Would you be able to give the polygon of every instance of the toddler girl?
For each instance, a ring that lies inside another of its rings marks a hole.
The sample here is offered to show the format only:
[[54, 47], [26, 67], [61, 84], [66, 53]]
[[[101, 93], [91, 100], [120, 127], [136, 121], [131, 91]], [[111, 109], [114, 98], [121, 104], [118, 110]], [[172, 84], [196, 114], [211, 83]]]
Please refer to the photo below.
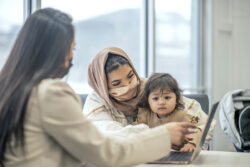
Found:
[[[191, 122], [195, 124], [198, 128], [197, 133], [188, 136], [186, 137], [191, 140], [181, 148], [177, 148], [181, 151], [190, 152], [194, 151], [199, 141], [201, 134], [202, 130], [204, 127], [207, 119], [207, 115], [203, 112], [200, 105], [197, 101], [181, 96], [181, 90], [179, 89], [177, 81], [169, 74], [165, 73], [154, 73], [147, 81], [145, 87], [144, 93], [141, 101], [139, 104], [137, 119], [135, 123], [137, 124], [142, 123], [147, 124], [151, 128], [155, 127], [162, 124], [170, 122]], [[214, 125], [213, 125], [208, 135], [211, 139], [211, 132]]]

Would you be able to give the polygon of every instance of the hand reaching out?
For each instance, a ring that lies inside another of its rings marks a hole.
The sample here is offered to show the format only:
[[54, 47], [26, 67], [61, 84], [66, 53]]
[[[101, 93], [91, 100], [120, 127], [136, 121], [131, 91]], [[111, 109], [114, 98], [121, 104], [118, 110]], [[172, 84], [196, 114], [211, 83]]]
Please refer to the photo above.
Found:
[[179, 149], [183, 147], [188, 141], [188, 138], [187, 140], [186, 135], [194, 133], [198, 132], [197, 131], [196, 127], [197, 128], [194, 124], [186, 122], [173, 122], [166, 124], [167, 129], [170, 135], [172, 147], [174, 149]]
[[188, 143], [184, 145], [180, 150], [182, 152], [193, 152], [195, 149], [196, 148], [194, 144], [192, 143]]

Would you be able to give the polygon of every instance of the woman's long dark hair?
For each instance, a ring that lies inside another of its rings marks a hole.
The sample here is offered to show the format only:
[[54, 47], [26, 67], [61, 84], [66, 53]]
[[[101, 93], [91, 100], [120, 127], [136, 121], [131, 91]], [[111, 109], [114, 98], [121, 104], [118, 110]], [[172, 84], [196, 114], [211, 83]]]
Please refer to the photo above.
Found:
[[24, 126], [27, 103], [33, 87], [39, 84], [43, 79], [50, 78], [61, 78], [66, 75], [69, 69], [64, 66], [66, 59], [70, 52], [71, 45], [74, 40], [74, 28], [72, 24], [72, 19], [66, 14], [54, 9], [46, 8], [37, 11], [29, 16], [19, 33], [14, 45], [4, 66], [0, 73], [0, 166], [4, 166], [5, 157], [4, 154], [7, 148], [11, 149], [15, 146], [10, 143], [10, 139], [15, 138], [15, 145], [19, 145], [23, 147], [25, 143], [24, 138]]

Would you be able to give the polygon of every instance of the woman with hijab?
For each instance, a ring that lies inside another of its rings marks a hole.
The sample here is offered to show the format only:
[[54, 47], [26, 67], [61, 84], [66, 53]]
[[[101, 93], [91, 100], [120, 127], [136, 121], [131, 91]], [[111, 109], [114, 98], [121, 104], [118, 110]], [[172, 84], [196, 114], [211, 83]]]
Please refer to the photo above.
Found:
[[[133, 122], [133, 120], [137, 114], [137, 105], [142, 97], [145, 81], [146, 79], [139, 77], [131, 61], [127, 55], [122, 49], [115, 47], [109, 47], [100, 51], [93, 59], [89, 65], [88, 70], [88, 84], [92, 87], [94, 91], [89, 94], [86, 100], [84, 107], [83, 112], [88, 118], [92, 120], [95, 125], [103, 132], [110, 134], [115, 134], [119, 136], [126, 136], [131, 133], [138, 132], [149, 128], [144, 124], [137, 125], [133, 126], [129, 124]], [[131, 86], [131, 87], [124, 88], [124, 85]], [[115, 92], [116, 87], [118, 87], [118, 92]], [[113, 73], [118, 70], [117, 74]], [[125, 68], [119, 69], [124, 66]], [[128, 84], [131, 82], [133, 84]]]
[[169, 153], [170, 147], [170, 137], [176, 145], [183, 145], [184, 142], [183, 137], [190, 132], [186, 129], [193, 126], [189, 124], [180, 124], [181, 133], [173, 133], [174, 129], [173, 124], [165, 125], [152, 129], [147, 130], [142, 133], [129, 137], [125, 140], [111, 136], [111, 137], [104, 136], [98, 130], [82, 113], [81, 101], [69, 85], [61, 80], [68, 72], [72, 64], [73, 50], [75, 46], [74, 37], [74, 30], [71, 17], [64, 13], [54, 9], [46, 8], [37, 11], [30, 15], [23, 25], [7, 60], [3, 68], [0, 73], [0, 167], [76, 167], [91, 166], [110, 167], [129, 166], [154, 160], [160, 158]]
[[[145, 81], [146, 79], [139, 77], [131, 61], [126, 53], [122, 49], [115, 47], [107, 47], [100, 51], [93, 59], [89, 65], [88, 70], [88, 84], [92, 87], [94, 91], [89, 94], [86, 100], [83, 111], [84, 115], [88, 117], [98, 128], [103, 134], [107, 135], [111, 135], [123, 138], [139, 133], [150, 128], [144, 124], [134, 125], [130, 125], [135, 119], [137, 115], [137, 106], [142, 97], [144, 89]], [[179, 129], [180, 123], [173, 123], [172, 129], [168, 129], [170, 133], [170, 136], [175, 134], [182, 133]], [[172, 146], [175, 139], [171, 138]], [[179, 148], [174, 146], [176, 150]], [[173, 131], [171, 130], [176, 129]]]

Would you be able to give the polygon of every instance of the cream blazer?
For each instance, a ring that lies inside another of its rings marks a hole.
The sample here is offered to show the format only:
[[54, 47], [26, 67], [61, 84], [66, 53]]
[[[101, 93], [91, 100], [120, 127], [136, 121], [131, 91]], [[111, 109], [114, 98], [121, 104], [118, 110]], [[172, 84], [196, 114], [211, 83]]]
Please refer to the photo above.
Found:
[[[82, 114], [81, 103], [79, 98], [67, 84], [58, 79], [45, 79], [37, 87], [33, 88], [31, 95], [28, 102], [24, 127], [25, 137], [24, 153], [19, 146], [14, 147], [11, 152], [8, 148], [5, 153], [6, 160], [5, 167], [72, 167], [89, 166], [110, 167], [129, 166], [154, 160], [168, 154], [170, 150], [170, 138], [165, 126], [161, 126], [153, 129], [149, 129], [135, 135], [124, 138], [115, 137], [101, 134], [93, 124]], [[12, 139], [11, 144], [15, 143]]]

